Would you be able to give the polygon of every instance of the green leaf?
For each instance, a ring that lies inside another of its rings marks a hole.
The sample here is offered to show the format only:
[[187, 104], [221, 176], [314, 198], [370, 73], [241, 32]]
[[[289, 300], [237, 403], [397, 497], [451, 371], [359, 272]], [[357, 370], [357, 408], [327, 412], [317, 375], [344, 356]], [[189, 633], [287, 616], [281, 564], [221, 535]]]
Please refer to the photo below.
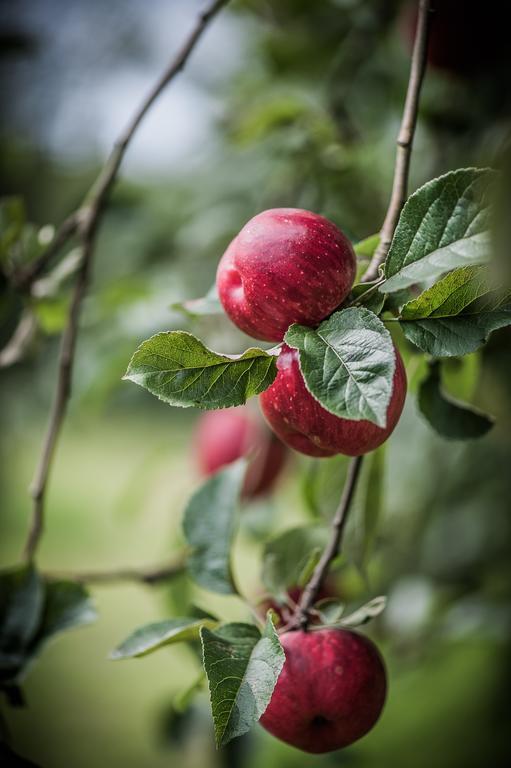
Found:
[[209, 590], [225, 594], [236, 594], [232, 577], [230, 559], [231, 546], [234, 533], [235, 515], [238, 505], [246, 467], [246, 461], [241, 459], [210, 477], [193, 495], [189, 501], [184, 514], [183, 527], [186, 539], [192, 550], [187, 560], [187, 568], [192, 578], [201, 586]]
[[318, 612], [321, 623], [325, 625], [334, 624], [340, 620], [344, 611], [345, 605], [337, 598], [324, 598], [314, 604], [314, 609]]
[[[41, 255], [47, 247], [48, 243], [53, 239], [53, 227], [49, 226], [40, 229], [30, 223], [26, 223], [23, 227], [19, 237], [8, 249], [5, 257], [16, 267], [22, 267], [33, 261]], [[49, 232], [49, 241], [46, 240], [46, 232]]]
[[313, 558], [317, 558], [317, 552], [323, 550], [329, 537], [328, 530], [322, 526], [303, 526], [287, 530], [267, 542], [263, 554], [263, 564], [262, 579], [264, 584], [269, 591], [281, 599], [285, 599], [288, 589], [299, 585], [303, 574], [310, 565]]
[[445, 318], [432, 318], [410, 321], [401, 321], [401, 327], [407, 339], [424, 352], [436, 357], [462, 356], [475, 351], [486, 342], [491, 332], [511, 324], [511, 304], [500, 309], [473, 315], [461, 315]]
[[[87, 590], [83, 585], [67, 581], [47, 581], [44, 608], [41, 622], [33, 641], [28, 651], [25, 665], [33, 661], [53, 637], [69, 629], [77, 628], [91, 623], [97, 619], [97, 612]], [[23, 673], [27, 672], [25, 666]]]
[[142, 657], [164, 646], [178, 642], [195, 640], [199, 639], [201, 627], [215, 628], [219, 622], [206, 619], [188, 618], [176, 618], [157, 622], [151, 623], [138, 628], [131, 634], [115, 649], [111, 653], [109, 657], [113, 660]]
[[317, 518], [322, 517], [329, 520], [338, 504], [341, 491], [344, 485], [348, 463], [348, 457], [337, 455], [320, 461], [311, 459], [307, 469], [301, 476], [301, 490], [303, 501], [310, 514]]
[[301, 496], [306, 510], [314, 517], [320, 517], [321, 513], [320, 499], [318, 491], [318, 472], [321, 462], [311, 459], [303, 471], [299, 474], [300, 488]]
[[64, 295], [64, 296], [43, 299], [31, 302], [32, 309], [39, 325], [43, 332], [49, 335], [60, 333], [65, 326], [68, 319], [70, 302], [69, 297]]
[[396, 291], [415, 283], [434, 278], [457, 267], [483, 263], [489, 260], [491, 253], [490, 225], [489, 218], [491, 190], [496, 178], [496, 173], [488, 169], [469, 168], [455, 171], [428, 182], [411, 196], [403, 208], [385, 264], [385, 275], [387, 279], [380, 289], [384, 293]]
[[204, 666], [208, 679], [217, 746], [222, 747], [232, 739], [247, 732], [266, 710], [285, 660], [285, 655], [270, 617], [268, 617], [263, 636], [254, 625], [240, 624], [228, 624], [213, 632], [205, 628], [201, 630]]
[[21, 236], [25, 222], [25, 209], [23, 201], [21, 197], [12, 196], [0, 199], [0, 261], [3, 261], [8, 254], [11, 247]]
[[422, 319], [430, 317], [448, 317], [462, 314], [472, 314], [495, 309], [510, 299], [509, 291], [497, 291], [494, 281], [486, 266], [461, 267], [451, 272], [415, 299], [404, 305], [401, 314], [402, 319], [407, 320]]
[[39, 654], [50, 638], [67, 629], [89, 623], [97, 617], [86, 589], [81, 585], [67, 581], [43, 582], [34, 569], [28, 565], [2, 575], [0, 582], [1, 625], [0, 640], [1, 674], [4, 679], [18, 681], [26, 673], [28, 666]]
[[379, 281], [371, 283], [360, 283], [353, 286], [351, 293], [352, 302], [371, 310], [374, 314], [378, 315], [383, 308], [385, 301], [385, 297], [382, 293], [378, 291]]
[[46, 598], [42, 623], [38, 631], [36, 640], [42, 640], [71, 628], [90, 623], [97, 619], [97, 613], [89, 594], [83, 585], [68, 581], [49, 581], [46, 585]]
[[366, 474], [366, 480], [364, 504], [363, 509], [363, 533], [361, 545], [361, 567], [365, 565], [373, 543], [376, 531], [383, 507], [383, 497], [385, 470], [385, 443], [376, 450], [374, 450], [366, 460], [369, 464], [368, 470]]
[[42, 618], [44, 601], [44, 585], [33, 566], [24, 565], [0, 574], [0, 654], [4, 662], [2, 668], [8, 657], [23, 657], [31, 642], [35, 636]]
[[387, 409], [391, 398], [395, 359], [394, 347], [389, 333], [381, 321], [369, 310], [361, 308], [349, 308], [335, 313], [316, 329], [294, 324], [290, 327], [285, 337], [287, 345], [299, 350], [301, 370], [308, 390], [327, 410], [339, 417], [354, 420], [366, 419], [382, 427], [386, 426]]
[[176, 302], [170, 305], [170, 309], [181, 313], [190, 318], [224, 314], [223, 308], [218, 296], [216, 285], [213, 285], [204, 297], [196, 299], [188, 300], [181, 302]]
[[258, 348], [250, 348], [241, 355], [223, 355], [212, 351], [191, 334], [183, 331], [174, 331], [155, 335], [141, 344], [130, 361], [125, 378], [143, 387], [163, 401], [171, 405], [183, 407], [195, 406], [205, 409], [215, 409], [243, 404], [250, 397], [258, 394], [269, 387], [276, 375], [275, 357]]
[[0, 741], [0, 763], [7, 768], [42, 768], [40, 766], [14, 752], [6, 743]]
[[493, 426], [493, 419], [482, 412], [465, 403], [455, 400], [441, 389], [440, 363], [436, 362], [429, 366], [428, 376], [421, 383], [418, 395], [418, 400], [420, 411], [435, 430], [445, 438], [465, 440], [484, 436]]
[[353, 246], [355, 253], [358, 257], [366, 257], [368, 260], [372, 257], [378, 246], [380, 239], [379, 233], [370, 236], [358, 242]]
[[301, 571], [297, 581], [297, 586], [302, 588], [306, 586], [312, 575], [321, 557], [323, 548], [319, 547], [315, 547], [310, 553]]
[[339, 626], [357, 627], [365, 624], [382, 613], [386, 606], [387, 600], [386, 596], [378, 596], [362, 606], [358, 609], [344, 618], [340, 619]]
[[[482, 352], [479, 350], [474, 353], [457, 358], [444, 359], [442, 362], [442, 378], [448, 390], [455, 398], [466, 401], [472, 400], [476, 391], [478, 383], [480, 379], [482, 366]], [[425, 367], [423, 367], [417, 388], [417, 393], [421, 381], [425, 378], [428, 366], [427, 361]]]

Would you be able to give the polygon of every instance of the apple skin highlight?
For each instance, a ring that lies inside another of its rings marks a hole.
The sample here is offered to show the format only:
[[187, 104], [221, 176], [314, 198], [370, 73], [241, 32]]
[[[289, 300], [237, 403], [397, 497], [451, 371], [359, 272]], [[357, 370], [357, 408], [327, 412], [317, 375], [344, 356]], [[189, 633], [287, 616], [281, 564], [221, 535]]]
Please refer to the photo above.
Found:
[[289, 326], [294, 322], [313, 327], [333, 312], [346, 298], [354, 281], [356, 269], [356, 258], [351, 243], [333, 223], [321, 216], [302, 209], [280, 208], [264, 211], [251, 219], [229, 245], [219, 264], [217, 272], [217, 289], [223, 307], [234, 324], [251, 337], [268, 341], [281, 341]]

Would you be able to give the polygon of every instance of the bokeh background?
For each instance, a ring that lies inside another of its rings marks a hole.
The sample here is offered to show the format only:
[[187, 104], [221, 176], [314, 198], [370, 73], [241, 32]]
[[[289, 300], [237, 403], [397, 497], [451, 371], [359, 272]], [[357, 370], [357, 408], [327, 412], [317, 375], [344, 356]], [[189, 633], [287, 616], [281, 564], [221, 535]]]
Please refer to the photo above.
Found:
[[[236, 2], [212, 24], [187, 69], [151, 110], [130, 147], [100, 233], [91, 288], [84, 307], [71, 403], [49, 488], [47, 528], [40, 551], [41, 567], [56, 570], [144, 566], [169, 559], [181, 544], [180, 518], [186, 500], [199, 481], [193, 454], [193, 431], [198, 412], [171, 409], [121, 378], [136, 344], [158, 330], [188, 327], [214, 348], [234, 353], [247, 344], [225, 319], [191, 321], [171, 308], [173, 301], [203, 296], [213, 283], [216, 265], [226, 245], [250, 216], [274, 205], [306, 207], [330, 217], [355, 241], [376, 232], [384, 215], [392, 178], [394, 147], [408, 75], [410, 13], [398, 2], [343, 0], [247, 0]], [[319, 757], [305, 755], [272, 739], [261, 728], [216, 753], [207, 699], [202, 692], [184, 717], [175, 716], [175, 699], [196, 680], [199, 668], [194, 651], [178, 645], [137, 661], [111, 663], [106, 656], [136, 625], [182, 613], [190, 600], [230, 618], [246, 619], [246, 609], [234, 598], [213, 597], [180, 578], [167, 586], [113, 585], [92, 588], [100, 616], [98, 623], [57, 638], [28, 675], [25, 709], [2, 709], [15, 749], [44, 768], [158, 768], [171, 765], [258, 768], [344, 765], [356, 768], [475, 768], [507, 765], [508, 731], [510, 588], [511, 335], [505, 330], [496, 333], [482, 352], [448, 364], [445, 380], [450, 392], [489, 410], [498, 420], [490, 434], [476, 443], [452, 443], [435, 436], [417, 411], [414, 394], [423, 366], [403, 341], [411, 387], [405, 413], [386, 450], [382, 514], [366, 573], [358, 562], [360, 515], [353, 515], [345, 559], [336, 577], [338, 591], [354, 605], [379, 593], [390, 596], [387, 611], [368, 629], [385, 652], [390, 674], [390, 697], [379, 725], [365, 739], [341, 753]], [[193, 23], [201, 4], [192, 0], [19, 0], [0, 5], [1, 193], [23, 195], [29, 219], [39, 227], [58, 222], [73, 210], [97, 173], [119, 131]], [[412, 166], [411, 189], [452, 168], [498, 164], [509, 133], [509, 62], [497, 44], [472, 48], [470, 66], [455, 67], [450, 57], [433, 61], [426, 80]], [[38, 327], [22, 361], [1, 372], [1, 566], [17, 562], [29, 521], [28, 487], [42, 439], [55, 380], [58, 339], [70, 297], [65, 279], [57, 292], [33, 305]], [[294, 525], [329, 517], [344, 473], [344, 459], [324, 460], [319, 468], [295, 456], [273, 497], [244, 511], [234, 566], [242, 587], [253, 598], [261, 593], [260, 556], [266, 536]], [[9, 338], [21, 312], [15, 296], [3, 293], [1, 344]], [[481, 8], [480, 34], [500, 35], [495, 3]], [[471, 36], [469, 11], [458, 18], [458, 35]], [[367, 488], [356, 497], [361, 508]]]

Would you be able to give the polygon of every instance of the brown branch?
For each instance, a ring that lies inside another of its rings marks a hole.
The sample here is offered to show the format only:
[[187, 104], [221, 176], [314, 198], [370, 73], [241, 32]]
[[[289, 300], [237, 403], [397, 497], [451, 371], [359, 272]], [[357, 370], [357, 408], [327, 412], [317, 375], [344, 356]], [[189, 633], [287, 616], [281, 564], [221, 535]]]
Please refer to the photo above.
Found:
[[30, 310], [25, 309], [22, 313], [19, 321], [11, 337], [5, 346], [0, 351], [0, 369], [13, 365], [23, 359], [26, 350], [33, 341], [37, 328], [37, 324], [33, 314]]
[[397, 141], [397, 148], [392, 191], [389, 205], [380, 234], [380, 242], [362, 279], [363, 282], [370, 282], [378, 278], [380, 267], [386, 259], [400, 215], [401, 210], [407, 198], [409, 171], [413, 141], [416, 126], [420, 93], [426, 67], [430, 22], [430, 0], [420, 0], [417, 25], [413, 49], [408, 87], [399, 135]]
[[145, 568], [123, 568], [107, 570], [89, 571], [65, 571], [45, 572], [45, 576], [51, 580], [65, 580], [79, 583], [96, 584], [101, 585], [126, 581], [151, 585], [168, 581], [184, 572], [187, 563], [184, 555], [171, 562], [157, 567]]
[[79, 224], [79, 211], [74, 211], [65, 219], [57, 230], [46, 250], [23, 270], [13, 275], [14, 283], [18, 290], [28, 292], [32, 284], [44, 271], [50, 264], [53, 259], [63, 247], [76, 232]]
[[92, 224], [88, 223], [88, 230], [84, 237], [82, 266], [77, 276], [67, 323], [61, 342], [56, 392], [51, 411], [48, 427], [30, 491], [33, 500], [32, 519], [24, 550], [25, 558], [29, 561], [33, 559], [43, 530], [45, 494], [52, 461], [71, 392], [71, 384], [74, 356], [78, 331], [81, 304], [86, 291], [91, 264], [95, 229], [97, 222], [97, 217]]
[[346, 480], [339, 505], [332, 521], [331, 530], [331, 536], [313, 573], [301, 596], [290, 626], [287, 628], [306, 628], [311, 610], [332, 562], [340, 553], [343, 533], [345, 528], [363, 460], [362, 456], [351, 459]]
[[[430, 19], [430, 0], [420, 0], [417, 26], [412, 57], [408, 87], [398, 139], [393, 185], [390, 202], [380, 235], [380, 243], [362, 279], [363, 282], [371, 282], [378, 279], [380, 266], [385, 261], [407, 193], [409, 170], [413, 141], [417, 119], [420, 92], [426, 66]], [[360, 473], [363, 457], [355, 457], [351, 462], [339, 505], [332, 521], [331, 536], [313, 573], [301, 596], [299, 603], [286, 629], [306, 629], [312, 608], [332, 562], [340, 554], [343, 535]], [[376, 285], [368, 289], [368, 293], [376, 289]]]
[[[110, 191], [129, 143], [142, 120], [163, 90], [184, 67], [190, 55], [210, 22], [229, 0], [214, 0], [199, 17], [191, 33], [168, 67], [150, 91], [118, 140], [97, 179], [81, 207], [68, 219], [73, 225], [65, 223], [48, 249], [52, 257], [55, 252], [55, 240], [61, 247], [65, 236], [76, 232], [82, 244], [82, 263], [75, 285], [67, 325], [63, 334], [60, 353], [57, 386], [47, 431], [31, 488], [33, 503], [31, 524], [24, 550], [25, 557], [29, 562], [33, 559], [43, 531], [45, 495], [52, 461], [71, 392], [71, 382], [81, 304], [86, 291], [90, 273], [97, 229]], [[49, 261], [40, 264], [38, 274]]]

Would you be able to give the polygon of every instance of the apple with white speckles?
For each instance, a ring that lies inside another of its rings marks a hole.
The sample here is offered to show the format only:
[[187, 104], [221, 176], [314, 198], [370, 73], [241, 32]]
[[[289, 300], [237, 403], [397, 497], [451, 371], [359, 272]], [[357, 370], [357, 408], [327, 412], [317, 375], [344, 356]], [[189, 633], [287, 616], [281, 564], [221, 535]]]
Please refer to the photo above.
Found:
[[351, 420], [339, 417], [326, 410], [311, 394], [307, 389], [300, 370], [298, 352], [284, 344], [277, 360], [277, 375], [273, 383], [260, 396], [261, 409], [270, 426], [282, 441], [299, 452], [316, 457], [325, 457], [341, 454], [352, 456], [362, 455], [377, 448], [389, 437], [399, 420], [404, 404], [407, 388], [406, 371], [399, 351], [395, 348], [396, 361], [391, 398], [387, 411], [387, 422], [384, 429], [367, 420]]
[[374, 643], [365, 636], [351, 630], [326, 628], [318, 630], [292, 631], [283, 634], [280, 639], [285, 652], [286, 659], [269, 704], [260, 721], [264, 728], [277, 738], [304, 751], [312, 753], [325, 753], [348, 746], [370, 731], [378, 719], [384, 706], [387, 685], [385, 668], [379, 652]]
[[265, 211], [252, 218], [242, 229], [226, 250], [219, 264], [217, 274], [217, 288], [222, 305], [233, 323], [250, 336], [267, 341], [281, 341], [292, 322], [313, 327], [330, 314], [344, 301], [352, 287], [356, 270], [356, 257], [350, 241], [333, 223], [321, 216], [306, 210], [290, 208], [280, 208]]

